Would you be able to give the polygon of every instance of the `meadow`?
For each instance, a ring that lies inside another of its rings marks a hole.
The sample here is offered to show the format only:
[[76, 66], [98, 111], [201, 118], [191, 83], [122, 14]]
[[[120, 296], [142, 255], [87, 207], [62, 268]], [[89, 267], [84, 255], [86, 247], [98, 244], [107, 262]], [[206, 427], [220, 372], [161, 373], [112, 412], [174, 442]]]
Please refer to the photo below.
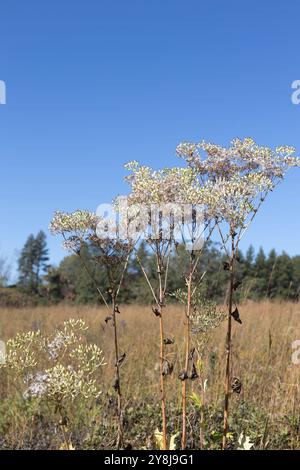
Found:
[[[124, 166], [129, 173], [125, 178], [131, 189], [128, 196], [114, 199], [111, 215], [80, 210], [70, 213], [55, 211], [49, 227], [50, 232], [62, 239], [64, 248], [72, 255], [64, 265], [73, 275], [73, 282], [68, 282], [64, 272], [49, 267], [45, 232], [29, 237], [19, 257], [17, 291], [38, 299], [40, 306], [20, 309], [2, 309], [0, 323], [6, 354], [0, 368], [1, 377], [0, 444], [3, 448], [84, 449], [157, 449], [161, 450], [190, 449], [293, 449], [299, 447], [298, 378], [297, 351], [292, 351], [300, 333], [298, 303], [263, 302], [253, 303], [248, 296], [253, 279], [256, 299], [265, 292], [265, 299], [273, 299], [276, 292], [286, 299], [299, 300], [298, 269], [286, 255], [279, 258], [273, 250], [267, 261], [262, 250], [257, 254], [253, 271], [253, 250], [244, 258], [239, 249], [240, 242], [265, 200], [282, 180], [289, 169], [300, 166], [293, 147], [262, 148], [251, 138], [232, 140], [228, 148], [202, 141], [197, 143], [183, 142], [177, 146], [176, 153], [187, 165], [156, 170], [133, 161]], [[84, 295], [84, 303], [103, 307], [80, 307], [74, 298], [64, 302], [65, 285], [83, 288], [81, 270], [86, 273], [89, 284], [97, 295], [97, 303]], [[218, 262], [207, 249], [213, 233], [217, 235], [223, 253]], [[128, 283], [133, 287], [134, 307], [122, 300], [122, 294], [129, 296]], [[222, 292], [216, 292], [216, 283], [222, 271]], [[142, 278], [151, 300], [145, 297], [140, 288]], [[72, 265], [76, 258], [81, 271], [75, 274]], [[176, 287], [174, 270], [181, 280]]]
[[[239, 378], [242, 383], [241, 393], [232, 393], [228, 440], [229, 448], [238, 448], [241, 434], [248, 437], [253, 449], [300, 449], [299, 376], [299, 366], [292, 362], [292, 343], [300, 337], [300, 308], [298, 303], [246, 302], [239, 307], [243, 324], [234, 322], [232, 334], [232, 375]], [[44, 334], [49, 332], [69, 318], [83, 319], [89, 328], [87, 332], [87, 341], [97, 344], [103, 352], [106, 364], [96, 376], [102, 395], [96, 399], [81, 400], [80, 405], [70, 403], [68, 414], [68, 429], [73, 447], [84, 449], [114, 448], [116, 444], [115, 396], [113, 385], [115, 365], [113, 343], [114, 338], [112, 325], [105, 322], [106, 311], [103, 307], [60, 304], [56, 306], [16, 309], [10, 308], [0, 310], [0, 324], [1, 338], [5, 341], [21, 332], [41, 330]], [[121, 305], [118, 316], [120, 353], [127, 353], [121, 366], [124, 415], [124, 432], [125, 448], [150, 449], [156, 447], [155, 432], [160, 426], [159, 358], [157, 348], [158, 322], [150, 307], [141, 305]], [[225, 321], [211, 334], [205, 349], [202, 364], [198, 364], [200, 376], [195, 380], [189, 381], [187, 393], [187, 448], [221, 449], [224, 391]], [[56, 449], [64, 446], [60, 430], [61, 423], [57, 424], [54, 411], [46, 403], [24, 398], [21, 388], [1, 377], [0, 448]], [[184, 354], [182, 340], [184, 315], [181, 306], [169, 304], [165, 310], [165, 335], [173, 340], [166, 348], [166, 356], [174, 365], [174, 370], [165, 380], [167, 399], [167, 427], [169, 435], [173, 435], [176, 448], [180, 447], [181, 399], [178, 375], [184, 364]]]

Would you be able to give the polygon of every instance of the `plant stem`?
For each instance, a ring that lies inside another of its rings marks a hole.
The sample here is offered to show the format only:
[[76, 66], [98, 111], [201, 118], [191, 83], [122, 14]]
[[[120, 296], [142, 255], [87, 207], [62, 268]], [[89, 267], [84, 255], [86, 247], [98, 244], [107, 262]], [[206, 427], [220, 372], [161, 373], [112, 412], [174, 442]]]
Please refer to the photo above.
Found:
[[229, 412], [230, 386], [231, 362], [231, 343], [232, 321], [233, 294], [234, 290], [234, 279], [235, 275], [234, 270], [236, 250], [235, 249], [235, 231], [231, 228], [231, 243], [230, 268], [229, 293], [228, 304], [227, 326], [226, 343], [226, 359], [225, 382], [224, 411], [223, 418], [223, 432], [222, 449], [225, 450], [227, 445], [228, 422]]
[[202, 399], [200, 413], [200, 450], [203, 450], [204, 446], [204, 439], [205, 423], [204, 410], [205, 402], [205, 398], [204, 381], [202, 377], [201, 379], [201, 395]]
[[167, 450], [167, 435], [166, 412], [166, 403], [164, 382], [163, 367], [165, 354], [164, 351], [164, 331], [163, 316], [164, 294], [162, 278], [162, 264], [161, 259], [158, 255], [157, 260], [157, 266], [159, 286], [159, 310], [160, 314], [159, 318], [160, 338], [160, 389], [161, 397], [162, 419], [162, 435], [163, 443], [162, 441], [163, 449], [161, 450]]
[[[194, 269], [194, 255], [192, 251], [190, 258], [190, 266], [189, 273], [187, 281], [187, 305], [186, 312], [185, 335], [185, 359], [184, 370], [185, 374], [188, 374], [189, 361], [190, 341], [190, 316], [192, 293], [192, 281]], [[184, 451], [186, 447], [186, 406], [187, 384], [187, 376], [182, 381], [182, 434], [181, 447]]]
[[124, 438], [123, 437], [123, 421], [122, 398], [120, 377], [119, 352], [118, 339], [117, 329], [116, 312], [116, 297], [114, 293], [112, 295], [112, 313], [114, 336], [115, 362], [115, 374], [116, 372], [115, 381], [115, 388], [117, 392], [117, 397], [118, 403], [117, 407], [118, 427], [117, 448], [120, 449], [123, 445]]

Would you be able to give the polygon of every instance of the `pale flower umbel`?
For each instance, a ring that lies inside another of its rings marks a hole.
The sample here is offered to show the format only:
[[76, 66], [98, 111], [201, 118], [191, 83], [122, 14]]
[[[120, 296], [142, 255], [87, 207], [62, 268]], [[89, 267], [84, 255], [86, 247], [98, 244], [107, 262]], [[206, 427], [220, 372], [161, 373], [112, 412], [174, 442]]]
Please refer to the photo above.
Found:
[[244, 228], [250, 215], [255, 215], [260, 205], [266, 197], [284, 177], [287, 171], [292, 167], [300, 166], [300, 160], [294, 155], [295, 148], [287, 146], [278, 147], [274, 150], [268, 147], [257, 145], [252, 138], [234, 139], [229, 147], [223, 147], [219, 145], [203, 141], [198, 143], [182, 142], [176, 149], [177, 155], [185, 160], [189, 168], [193, 169], [197, 174], [198, 185], [207, 193], [207, 198], [215, 199], [214, 209], [217, 220], [226, 220], [234, 229]]

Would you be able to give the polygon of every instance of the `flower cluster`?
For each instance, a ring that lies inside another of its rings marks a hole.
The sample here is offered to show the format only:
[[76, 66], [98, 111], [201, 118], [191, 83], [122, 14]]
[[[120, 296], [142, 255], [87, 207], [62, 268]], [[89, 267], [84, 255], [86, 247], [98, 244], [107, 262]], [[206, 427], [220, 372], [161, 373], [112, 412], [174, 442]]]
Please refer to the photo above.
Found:
[[[219, 309], [214, 301], [206, 298], [201, 289], [198, 287], [194, 289], [192, 297], [191, 306], [192, 307], [190, 316], [191, 330], [196, 336], [196, 340], [198, 348], [198, 353], [202, 353], [205, 346], [209, 338], [210, 333], [224, 321], [226, 317], [226, 313], [221, 309]], [[174, 297], [180, 302], [186, 305], [188, 300], [187, 296], [187, 292], [181, 289], [177, 289], [172, 295]]]
[[46, 349], [49, 355], [51, 360], [57, 360], [62, 353], [70, 346], [74, 344], [79, 340], [81, 340], [81, 332], [86, 331], [87, 327], [82, 319], [71, 319], [64, 321], [63, 328], [55, 330], [54, 334], [47, 338], [46, 345]]
[[44, 339], [40, 331], [30, 331], [25, 333], [19, 333], [13, 338], [8, 340], [6, 346], [6, 352], [5, 361], [0, 364], [0, 368], [10, 369], [16, 373], [21, 373], [25, 370], [33, 368], [37, 365], [40, 349], [43, 347]]
[[6, 362], [0, 366], [8, 371], [15, 379], [20, 378], [25, 388], [23, 395], [25, 399], [31, 397], [52, 399], [62, 404], [63, 400], [73, 400], [80, 396], [87, 399], [97, 397], [101, 392], [98, 387], [95, 376], [100, 367], [105, 365], [102, 351], [96, 344], [85, 344], [83, 334], [88, 328], [82, 319], [71, 319], [63, 323], [62, 329], [56, 329], [53, 334], [44, 336], [40, 331], [17, 334], [15, 338], [8, 341]]
[[69, 232], [73, 232], [84, 233], [94, 227], [95, 228], [99, 220], [99, 218], [94, 214], [88, 211], [82, 210], [77, 210], [73, 213], [59, 212], [60, 211], [55, 212], [54, 216], [50, 224], [50, 231], [54, 234], [60, 233], [61, 234]]
[[249, 174], [243, 176], [235, 175], [229, 180], [222, 178], [217, 178], [214, 182], [210, 181], [206, 183], [205, 187], [209, 197], [217, 202], [214, 206], [215, 210], [214, 215], [217, 219], [227, 221], [234, 228], [244, 227], [247, 217], [256, 210], [257, 205], [261, 200], [274, 186], [271, 180], [261, 173]]
[[58, 234], [62, 235], [64, 240], [63, 247], [78, 254], [84, 248], [93, 253], [93, 259], [100, 264], [110, 264], [115, 260], [117, 264], [125, 260], [132, 248], [132, 240], [121, 240], [116, 235], [117, 231], [114, 220], [113, 227], [111, 221], [105, 220], [91, 212], [78, 210], [73, 213], [56, 212], [50, 224], [50, 231], [54, 234]]
[[[214, 301], [206, 298], [205, 297], [201, 289], [197, 288], [193, 291], [191, 304], [192, 308], [190, 319], [192, 326], [192, 333], [207, 334], [211, 330], [216, 327], [226, 318], [226, 314], [223, 310], [219, 309]], [[178, 289], [171, 295], [177, 299], [177, 300], [185, 305], [187, 304], [187, 291], [180, 289]]]
[[51, 234], [58, 234], [62, 235], [64, 240], [63, 247], [68, 250], [75, 252], [79, 252], [84, 244], [85, 245], [91, 235], [95, 232], [97, 225], [100, 221], [100, 218], [88, 211], [78, 210], [72, 213], [61, 212], [56, 211], [49, 227]]
[[248, 216], [256, 212], [259, 204], [284, 176], [287, 170], [292, 167], [300, 166], [300, 160], [294, 156], [295, 149], [291, 147], [278, 147], [274, 150], [256, 144], [252, 138], [234, 139], [228, 148], [203, 141], [199, 143], [190, 143], [186, 142], [179, 144], [176, 150], [178, 156], [184, 159], [187, 163], [189, 168], [193, 169], [197, 174], [198, 184], [206, 194], [206, 198], [215, 212], [214, 216], [219, 220], [225, 220], [234, 228], [244, 228]]
[[177, 155], [187, 161], [188, 165], [197, 170], [198, 174], [208, 177], [212, 179], [219, 177], [229, 179], [238, 173], [241, 176], [247, 174], [256, 172], [261, 173], [273, 180], [279, 178], [283, 178], [286, 172], [290, 167], [299, 166], [299, 160], [294, 156], [295, 148], [287, 146], [278, 147], [274, 150], [268, 147], [260, 146], [251, 138], [247, 138], [243, 140], [237, 138], [231, 141], [230, 147], [223, 147], [219, 145], [203, 141], [199, 143], [191, 143], [185, 142], [178, 145], [176, 151]]
[[[27, 383], [27, 387], [23, 395], [25, 399], [32, 397], [33, 398], [43, 398], [52, 399], [60, 403], [64, 400], [73, 400], [79, 397], [86, 399], [97, 398], [102, 393], [97, 386], [95, 378], [92, 378], [90, 373], [86, 376], [83, 370], [77, 370], [70, 366], [65, 366], [61, 364], [57, 364], [51, 368], [47, 369], [42, 373], [39, 372], [35, 374], [28, 375], [25, 379], [25, 383]], [[99, 367], [105, 363], [99, 363]], [[84, 368], [88, 370], [88, 365]], [[100, 350], [98, 354], [102, 354]]]
[[[157, 234], [159, 226], [172, 226], [177, 233], [186, 232], [190, 232], [195, 220], [194, 215], [196, 212], [201, 214], [201, 221], [206, 223], [214, 218], [216, 209], [219, 205], [218, 197], [222, 196], [218, 193], [212, 193], [209, 183], [199, 184], [198, 174], [196, 169], [191, 167], [183, 168], [178, 167], [170, 168], [165, 168], [161, 170], [154, 170], [149, 167], [140, 165], [136, 162], [132, 162], [125, 166], [132, 172], [126, 179], [130, 186], [131, 191], [127, 199], [129, 207], [136, 211], [137, 217], [145, 233], [148, 228], [153, 238], [157, 239]], [[160, 216], [161, 221], [157, 220]], [[171, 231], [169, 236], [172, 238]]]
[[128, 199], [130, 204], [143, 204], [147, 205], [152, 204], [181, 203], [189, 204], [187, 203], [201, 204], [203, 200], [201, 189], [197, 186], [196, 173], [192, 168], [182, 168], [178, 167], [170, 168], [165, 168], [161, 170], [154, 170], [147, 166], [140, 165], [136, 162], [130, 162], [124, 167], [132, 172], [125, 180], [130, 184], [131, 192]]

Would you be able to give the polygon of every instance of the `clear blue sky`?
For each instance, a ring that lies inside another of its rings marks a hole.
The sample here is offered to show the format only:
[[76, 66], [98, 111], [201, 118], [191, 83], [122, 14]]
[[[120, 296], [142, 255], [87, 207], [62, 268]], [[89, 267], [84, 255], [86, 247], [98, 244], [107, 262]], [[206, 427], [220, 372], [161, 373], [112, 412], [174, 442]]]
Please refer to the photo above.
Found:
[[[175, 147], [182, 140], [209, 140], [225, 144], [234, 137], [253, 136], [259, 143], [272, 146], [284, 144], [295, 145], [300, 152], [300, 107], [291, 103], [291, 83], [300, 77], [300, 3], [296, 0], [283, 1], [189, 0], [54, 0], [50, 1], [30, 0], [2, 0], [0, 8], [0, 79], [7, 83], [7, 105], [0, 105], [0, 148], [1, 168], [0, 191], [0, 251], [13, 261], [30, 233], [46, 229], [55, 209], [71, 211], [80, 208], [94, 209], [102, 202], [109, 202], [116, 194], [125, 192], [123, 162], [134, 159], [156, 166], [176, 164]], [[252, 242], [258, 248], [285, 250], [292, 255], [300, 252], [299, 232], [300, 170], [294, 170], [268, 201], [243, 242], [244, 248]], [[48, 235], [52, 262], [58, 262], [64, 254], [59, 241]]]

